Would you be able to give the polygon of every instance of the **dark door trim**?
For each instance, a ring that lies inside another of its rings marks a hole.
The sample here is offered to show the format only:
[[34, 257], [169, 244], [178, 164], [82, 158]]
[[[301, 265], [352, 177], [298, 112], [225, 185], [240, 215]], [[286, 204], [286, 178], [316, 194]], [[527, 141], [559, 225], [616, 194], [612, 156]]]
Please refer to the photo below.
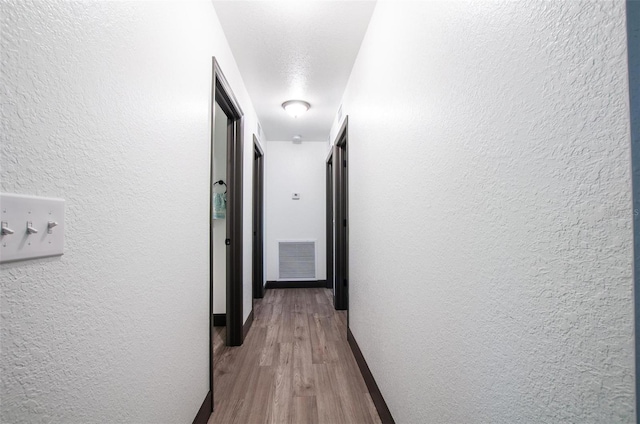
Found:
[[264, 298], [264, 153], [259, 143], [257, 138], [254, 133], [253, 138], [254, 152], [253, 171], [253, 246], [252, 250], [253, 264], [253, 298]]
[[227, 238], [224, 242], [227, 246], [226, 305], [226, 345], [231, 346], [238, 346], [243, 344], [243, 215], [243, 113], [230, 87], [215, 58], [213, 62], [215, 81], [215, 100], [228, 117], [227, 142], [227, 215], [226, 223]]
[[335, 300], [335, 309], [340, 310], [348, 310], [349, 275], [348, 272], [348, 232], [349, 227], [348, 214], [348, 117], [345, 117], [344, 121], [338, 134], [334, 144], [335, 150], [333, 166], [335, 178], [335, 281], [335, 288], [334, 292]]
[[334, 194], [333, 179], [333, 156], [334, 148], [333, 145], [326, 160], [326, 283], [326, 287], [333, 290], [334, 286], [334, 241], [333, 198]]
[[215, 106], [216, 102], [228, 118], [227, 137], [227, 178], [226, 261], [226, 344], [230, 346], [237, 346], [243, 343], [243, 308], [242, 302], [243, 292], [242, 288], [243, 268], [242, 251], [243, 247], [242, 240], [243, 236], [242, 219], [243, 208], [242, 204], [243, 182], [243, 113], [215, 57], [212, 57], [212, 116], [210, 172], [210, 249], [209, 254], [210, 274], [210, 388], [213, 394], [213, 371], [214, 367], [213, 348], [213, 266], [212, 262], [213, 244], [212, 212], [213, 184]]

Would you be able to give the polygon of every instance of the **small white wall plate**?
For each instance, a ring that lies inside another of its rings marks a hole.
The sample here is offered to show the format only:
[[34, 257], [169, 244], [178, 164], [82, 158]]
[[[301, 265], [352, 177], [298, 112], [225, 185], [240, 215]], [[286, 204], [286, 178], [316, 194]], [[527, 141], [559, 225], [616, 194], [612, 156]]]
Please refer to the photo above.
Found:
[[0, 236], [0, 263], [43, 257], [62, 255], [64, 246], [64, 200], [62, 199], [0, 193], [0, 218], [2, 229]]

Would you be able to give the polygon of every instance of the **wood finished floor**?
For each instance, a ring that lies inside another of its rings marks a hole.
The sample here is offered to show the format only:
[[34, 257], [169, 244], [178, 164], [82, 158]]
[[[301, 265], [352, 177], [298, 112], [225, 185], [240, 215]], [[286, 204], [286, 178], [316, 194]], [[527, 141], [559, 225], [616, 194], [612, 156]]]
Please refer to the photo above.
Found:
[[311, 289], [269, 289], [263, 299], [254, 301], [254, 324], [241, 347], [224, 347], [224, 327], [217, 327], [214, 342], [214, 412], [207, 424], [225, 424], [230, 423], [249, 424], [266, 423], [317, 424], [352, 424], [381, 423], [378, 415], [346, 339], [346, 312], [333, 309], [331, 290], [315, 288]]

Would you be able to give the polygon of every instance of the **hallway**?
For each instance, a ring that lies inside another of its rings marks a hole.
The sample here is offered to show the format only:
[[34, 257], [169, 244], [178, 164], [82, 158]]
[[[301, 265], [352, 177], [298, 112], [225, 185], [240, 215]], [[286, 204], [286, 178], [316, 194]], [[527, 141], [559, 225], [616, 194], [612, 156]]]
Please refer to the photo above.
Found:
[[[486, 424], [637, 423], [640, 411], [640, 223], [640, 50], [640, 1], [450, 0], [444, 1], [0, 0], [0, 423], [127, 424], [311, 423]], [[349, 314], [335, 311], [327, 289], [292, 288], [300, 283], [344, 291]], [[4, 199], [22, 198], [19, 208]], [[226, 321], [228, 333], [212, 324]], [[253, 300], [267, 287], [266, 298]]]
[[208, 424], [237, 423], [379, 423], [380, 420], [346, 339], [346, 311], [335, 311], [332, 305], [331, 290], [314, 288], [310, 289], [272, 289], [267, 291], [264, 298], [254, 302], [255, 319], [242, 347], [228, 347], [224, 345], [224, 327], [217, 327], [214, 351], [215, 364], [214, 377], [214, 412]]

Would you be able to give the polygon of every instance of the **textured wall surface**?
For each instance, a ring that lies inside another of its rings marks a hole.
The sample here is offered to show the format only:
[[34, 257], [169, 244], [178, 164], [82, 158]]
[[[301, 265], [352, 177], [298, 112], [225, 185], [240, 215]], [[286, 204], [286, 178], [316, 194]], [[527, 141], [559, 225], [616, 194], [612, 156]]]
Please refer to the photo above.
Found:
[[633, 278], [631, 172], [624, 2], [382, 2], [378, 3], [348, 84], [344, 106], [350, 125], [350, 325], [397, 423], [634, 423]]
[[[640, 2], [627, 0], [626, 4], [627, 14], [627, 31], [630, 107], [632, 147], [633, 198], [634, 204], [634, 257], [635, 293], [635, 320], [636, 336], [635, 345], [637, 353], [640, 344], [638, 333], [640, 329], [640, 203]], [[640, 358], [636, 355], [636, 369], [640, 369]], [[636, 379], [636, 395], [640, 386], [640, 381]], [[638, 413], [638, 401], [636, 397], [636, 416]]]
[[[326, 195], [325, 180], [325, 162], [327, 150], [327, 142], [303, 142], [297, 145], [290, 141], [268, 141], [269, 152], [265, 156], [265, 187], [266, 199], [265, 208], [266, 220], [265, 224], [266, 230], [266, 270], [265, 274], [268, 281], [278, 280], [278, 240], [316, 240], [316, 259], [317, 279], [326, 279], [326, 253], [325, 208]], [[302, 197], [298, 200], [292, 200], [292, 192], [299, 192]]]
[[[247, 125], [255, 128], [256, 118], [211, 3], [207, 2], [78, 2], [5, 0], [0, 3], [1, 25], [2, 191], [66, 198], [65, 256], [3, 265], [0, 270], [1, 298], [1, 422], [117, 423], [168, 423], [191, 422], [208, 391], [209, 189], [211, 58], [215, 54], [245, 112]], [[247, 292], [250, 306], [250, 262], [246, 262]], [[251, 252], [250, 233], [244, 250]], [[251, 211], [250, 189], [245, 209]], [[251, 143], [251, 132], [244, 139]]]

